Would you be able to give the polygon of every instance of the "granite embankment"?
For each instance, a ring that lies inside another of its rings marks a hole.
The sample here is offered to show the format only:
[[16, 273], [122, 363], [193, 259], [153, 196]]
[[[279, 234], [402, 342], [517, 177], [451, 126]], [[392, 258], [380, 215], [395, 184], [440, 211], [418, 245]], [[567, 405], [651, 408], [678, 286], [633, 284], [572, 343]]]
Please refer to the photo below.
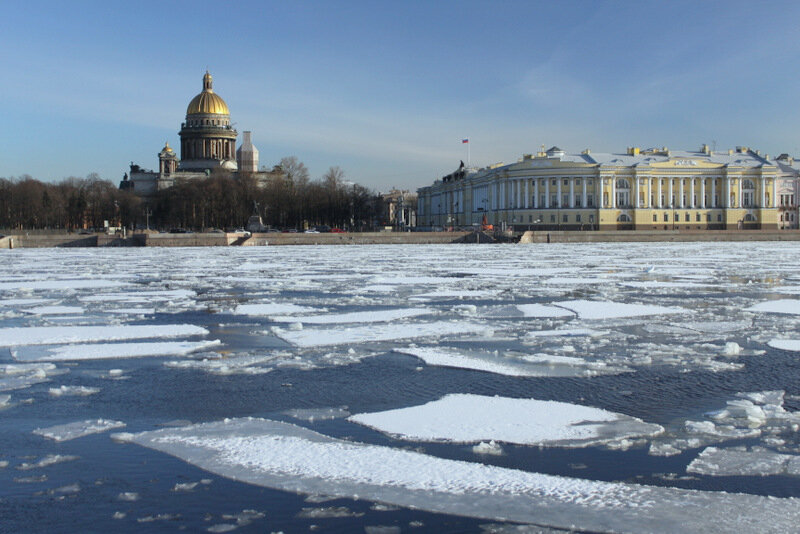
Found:
[[520, 243], [584, 243], [607, 242], [684, 242], [771, 241], [800, 241], [800, 231], [796, 230], [723, 230], [689, 231], [670, 230], [662, 231], [640, 230], [636, 231], [529, 231], [524, 233], [519, 240]]
[[58, 247], [99, 247], [122, 246], [174, 247], [199, 246], [265, 246], [288, 245], [356, 245], [379, 244], [432, 244], [518, 242], [523, 244], [546, 243], [644, 242], [796, 241], [800, 241], [800, 230], [769, 231], [749, 230], [730, 230], [726, 231], [558, 231], [529, 231], [512, 238], [483, 232], [395, 232], [349, 233], [259, 233], [248, 235], [233, 233], [196, 233], [176, 234], [146, 233], [134, 234], [125, 238], [101, 234], [80, 235], [76, 234], [26, 234], [0, 236], [0, 249]]
[[71, 234], [24, 234], [0, 236], [0, 249], [20, 248], [136, 246], [161, 247], [216, 246], [316, 245], [369, 244], [439, 244], [475, 241], [484, 242], [494, 241], [491, 236], [476, 237], [470, 232], [417, 232], [409, 233], [375, 232], [373, 233], [319, 233], [315, 234], [297, 233], [259, 233], [248, 235], [237, 233], [148, 233], [134, 234], [125, 238], [100, 234], [83, 235]]

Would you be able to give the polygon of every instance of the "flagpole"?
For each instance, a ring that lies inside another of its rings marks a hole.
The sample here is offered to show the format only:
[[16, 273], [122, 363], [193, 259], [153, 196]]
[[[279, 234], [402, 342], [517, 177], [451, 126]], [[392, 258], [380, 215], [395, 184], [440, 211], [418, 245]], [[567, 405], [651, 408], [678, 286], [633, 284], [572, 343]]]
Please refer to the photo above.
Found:
[[468, 139], [468, 167], [471, 167], [471, 147]]

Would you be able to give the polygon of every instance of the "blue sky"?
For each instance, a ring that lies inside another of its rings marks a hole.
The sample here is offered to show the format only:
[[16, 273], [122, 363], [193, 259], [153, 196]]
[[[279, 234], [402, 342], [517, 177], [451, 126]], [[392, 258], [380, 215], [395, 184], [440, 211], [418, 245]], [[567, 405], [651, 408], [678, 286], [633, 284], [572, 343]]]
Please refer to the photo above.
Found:
[[460, 139], [469, 136], [472, 165], [512, 161], [542, 146], [557, 145], [568, 151], [618, 152], [629, 146], [693, 149], [715, 142], [719, 151], [742, 144], [776, 155], [783, 151], [800, 157], [800, 38], [800, 2], [647, 2], [553, 1], [261, 2], [186, 2], [8, 2], [0, 18], [0, 93], [3, 99], [0, 178], [28, 174], [47, 181], [95, 173], [117, 182], [131, 161], [152, 169], [165, 140], [178, 147], [178, 132], [189, 100], [202, 89], [202, 76], [207, 67], [214, 77], [214, 90], [227, 101], [237, 130], [251, 130], [263, 165], [273, 165], [285, 156], [297, 156], [317, 179], [331, 166], [340, 165], [348, 179], [382, 192], [394, 186], [414, 190], [455, 169], [468, 152]]

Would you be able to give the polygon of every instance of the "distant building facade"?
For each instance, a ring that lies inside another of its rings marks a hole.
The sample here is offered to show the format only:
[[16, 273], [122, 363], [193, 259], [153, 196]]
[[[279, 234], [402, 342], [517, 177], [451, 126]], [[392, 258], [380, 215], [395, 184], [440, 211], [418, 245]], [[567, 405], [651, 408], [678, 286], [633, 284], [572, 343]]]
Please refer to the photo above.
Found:
[[243, 132], [243, 145], [237, 150], [236, 146], [237, 132], [232, 126], [229, 108], [225, 102], [213, 89], [213, 78], [207, 71], [203, 77], [203, 90], [190, 101], [180, 131], [180, 160], [167, 142], [158, 155], [159, 164], [158, 171], [146, 170], [133, 163], [120, 184], [120, 189], [128, 189], [139, 195], [147, 196], [173, 186], [176, 180], [204, 179], [219, 171], [236, 176], [240, 173], [247, 173], [265, 181], [272, 173], [258, 172], [258, 151], [252, 143], [250, 131]]
[[671, 151], [665, 148], [641, 150], [634, 147], [621, 154], [594, 154], [587, 150], [579, 154], [567, 154], [557, 147], [526, 155], [514, 164], [499, 164], [479, 169], [460, 168], [431, 185], [418, 190], [417, 224], [422, 227], [458, 227], [478, 225], [485, 220], [496, 227], [508, 227], [518, 230], [685, 230], [796, 228], [798, 168], [790, 158], [780, 161], [744, 147], [722, 152], [712, 151], [705, 145], [698, 151]]

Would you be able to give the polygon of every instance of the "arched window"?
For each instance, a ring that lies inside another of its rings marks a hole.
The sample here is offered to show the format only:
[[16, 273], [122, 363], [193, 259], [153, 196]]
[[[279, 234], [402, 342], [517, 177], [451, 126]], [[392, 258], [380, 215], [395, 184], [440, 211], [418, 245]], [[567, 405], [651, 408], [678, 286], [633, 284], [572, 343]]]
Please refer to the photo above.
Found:
[[623, 213], [622, 215], [621, 213], [617, 219], [617, 222], [632, 222], [632, 221], [629, 215]]
[[630, 183], [625, 179], [618, 179], [616, 182], [616, 188], [619, 189], [630, 189]]
[[747, 222], [755, 222], [756, 219], [755, 219], [754, 215], [750, 214], [746, 214], [744, 218], [744, 221]]

